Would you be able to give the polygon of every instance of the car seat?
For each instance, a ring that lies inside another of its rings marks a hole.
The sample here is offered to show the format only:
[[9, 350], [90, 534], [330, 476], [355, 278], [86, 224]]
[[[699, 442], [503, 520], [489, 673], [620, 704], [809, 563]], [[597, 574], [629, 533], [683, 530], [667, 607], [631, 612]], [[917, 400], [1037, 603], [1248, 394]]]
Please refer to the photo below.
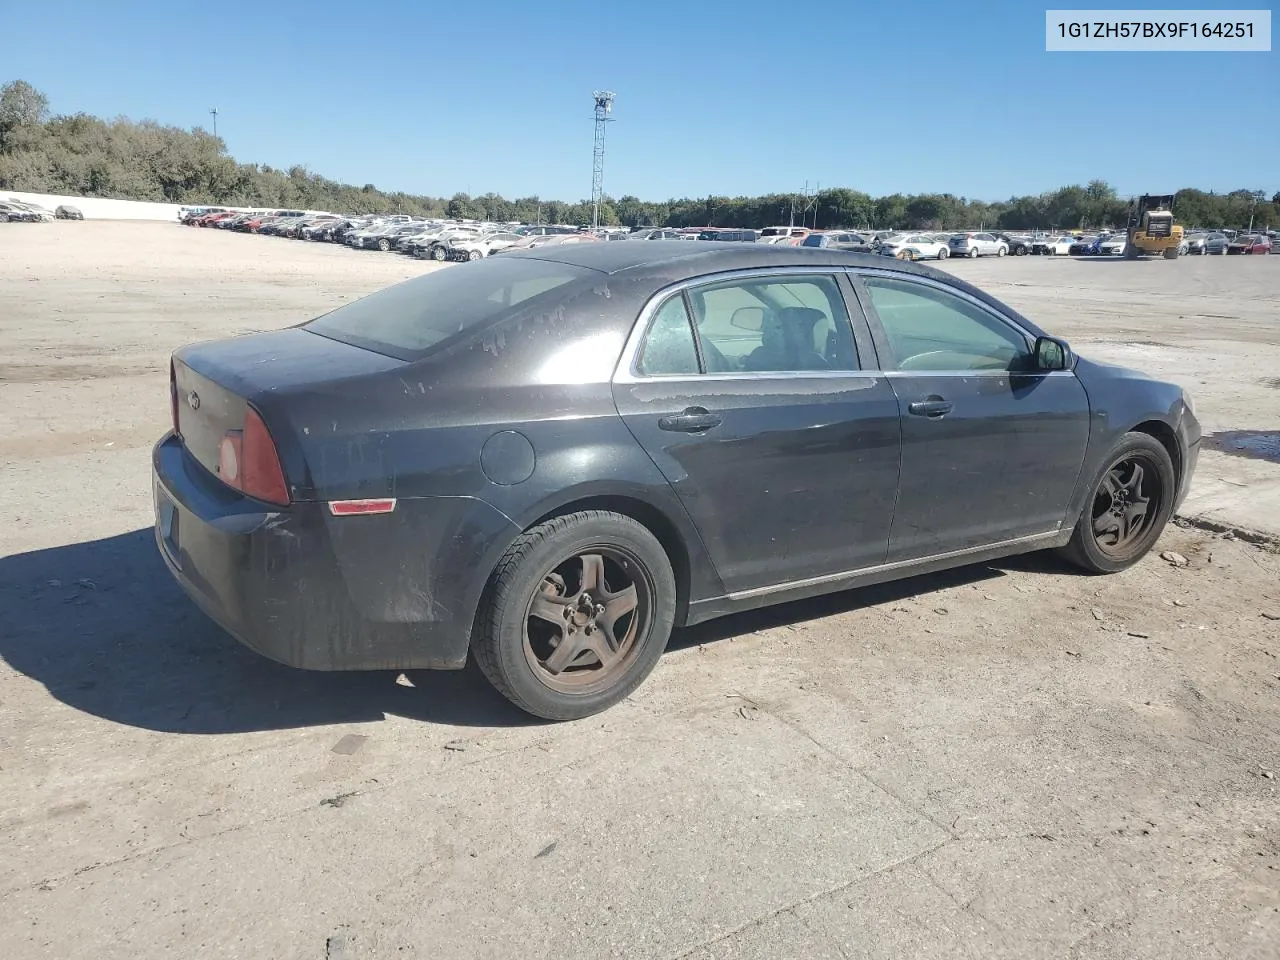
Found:
[[819, 309], [807, 307], [788, 307], [775, 311], [767, 311], [762, 321], [761, 344], [746, 357], [743, 364], [744, 369], [761, 371], [830, 370], [830, 364], [815, 348], [815, 330], [818, 323], [827, 320], [826, 315]]

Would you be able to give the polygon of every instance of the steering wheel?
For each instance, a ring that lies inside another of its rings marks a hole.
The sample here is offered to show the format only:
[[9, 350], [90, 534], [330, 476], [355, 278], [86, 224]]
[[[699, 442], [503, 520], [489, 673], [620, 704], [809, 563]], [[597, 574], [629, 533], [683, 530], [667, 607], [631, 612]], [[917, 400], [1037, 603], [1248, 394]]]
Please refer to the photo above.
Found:
[[954, 364], [948, 363], [937, 365], [935, 358], [947, 358], [955, 356], [951, 351], [935, 350], [914, 355], [905, 359], [898, 364], [899, 370], [945, 370], [954, 368]]

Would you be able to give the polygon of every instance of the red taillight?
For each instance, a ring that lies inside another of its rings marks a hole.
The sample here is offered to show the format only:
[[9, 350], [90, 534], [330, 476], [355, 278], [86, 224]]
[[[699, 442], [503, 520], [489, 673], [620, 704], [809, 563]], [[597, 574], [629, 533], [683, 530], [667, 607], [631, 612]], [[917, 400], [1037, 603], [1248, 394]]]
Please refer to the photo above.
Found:
[[176, 376], [175, 365], [171, 359], [170, 368], [170, 389], [171, 407], [172, 427], [174, 434], [180, 437], [178, 406], [178, 395], [176, 383]]
[[228, 431], [221, 442], [219, 450], [219, 476], [224, 482], [251, 497], [281, 506], [289, 504], [290, 499], [275, 444], [265, 424], [258, 413], [251, 407], [246, 410], [243, 429]]

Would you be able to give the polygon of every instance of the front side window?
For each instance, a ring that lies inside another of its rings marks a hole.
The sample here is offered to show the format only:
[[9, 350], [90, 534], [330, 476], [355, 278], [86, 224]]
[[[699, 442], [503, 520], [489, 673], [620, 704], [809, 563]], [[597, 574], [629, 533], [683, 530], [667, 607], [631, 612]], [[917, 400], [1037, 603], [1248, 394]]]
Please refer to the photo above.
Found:
[[839, 287], [833, 277], [805, 275], [789, 277], [752, 278], [693, 288], [688, 292], [707, 373], [858, 370], [850, 320]]
[[1026, 337], [990, 312], [965, 299], [927, 284], [884, 277], [866, 277], [863, 281], [889, 343], [892, 357], [900, 371], [1009, 371], [1031, 369], [1031, 349]]

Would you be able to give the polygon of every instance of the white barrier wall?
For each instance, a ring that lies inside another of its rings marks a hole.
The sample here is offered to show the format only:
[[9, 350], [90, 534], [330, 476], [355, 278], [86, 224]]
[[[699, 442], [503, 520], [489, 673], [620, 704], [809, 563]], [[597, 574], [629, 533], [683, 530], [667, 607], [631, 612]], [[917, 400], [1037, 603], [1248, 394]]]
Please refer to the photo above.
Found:
[[71, 205], [79, 208], [87, 219], [146, 220], [177, 221], [181, 205], [177, 204], [27, 193], [0, 189], [0, 201], [11, 198], [21, 201], [39, 204], [52, 212], [60, 205]]

